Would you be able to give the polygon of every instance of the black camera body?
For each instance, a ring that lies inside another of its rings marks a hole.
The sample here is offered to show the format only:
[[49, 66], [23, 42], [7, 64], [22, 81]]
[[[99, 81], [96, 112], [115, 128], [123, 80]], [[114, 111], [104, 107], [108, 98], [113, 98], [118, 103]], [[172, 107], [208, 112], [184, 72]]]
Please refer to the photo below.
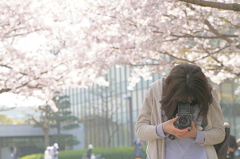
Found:
[[178, 102], [178, 111], [176, 115], [177, 117], [178, 115], [178, 119], [174, 122], [174, 126], [177, 128], [182, 129], [184, 129], [188, 127], [191, 127], [192, 117], [191, 111], [190, 104], [189, 102]]

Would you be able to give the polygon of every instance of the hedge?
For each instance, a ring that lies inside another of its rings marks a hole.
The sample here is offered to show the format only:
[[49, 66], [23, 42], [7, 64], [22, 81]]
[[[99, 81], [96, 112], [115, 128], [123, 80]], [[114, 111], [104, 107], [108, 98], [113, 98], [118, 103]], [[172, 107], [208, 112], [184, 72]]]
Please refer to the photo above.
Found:
[[[132, 147], [125, 147], [121, 148], [95, 148], [93, 149], [93, 153], [96, 155], [101, 154], [101, 158], [108, 159], [135, 159], [134, 152], [134, 148]], [[88, 149], [85, 149], [81, 150], [70, 150], [60, 151], [58, 157], [60, 159], [81, 159], [84, 154], [86, 154], [87, 150]], [[20, 159], [44, 159], [44, 154], [31, 154], [33, 155], [29, 155], [21, 157]], [[146, 157], [145, 153], [144, 151], [143, 159], [147, 158]]]

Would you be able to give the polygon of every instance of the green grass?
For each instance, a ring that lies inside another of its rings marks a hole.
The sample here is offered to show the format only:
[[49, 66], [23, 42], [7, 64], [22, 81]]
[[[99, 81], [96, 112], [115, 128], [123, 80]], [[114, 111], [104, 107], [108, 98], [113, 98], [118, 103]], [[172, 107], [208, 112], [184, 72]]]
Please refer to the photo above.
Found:
[[[110, 159], [133, 159], [135, 158], [134, 153], [134, 148], [132, 147], [125, 147], [121, 148], [94, 148], [93, 151], [94, 154], [101, 154], [101, 158]], [[85, 155], [87, 151], [87, 149], [82, 149], [84, 150], [76, 150], [60, 151], [59, 154], [58, 158], [61, 159], [81, 159], [84, 153]], [[19, 159], [44, 159], [44, 155], [42, 154], [31, 154], [33, 155], [24, 156]], [[146, 158], [145, 152], [143, 158]]]

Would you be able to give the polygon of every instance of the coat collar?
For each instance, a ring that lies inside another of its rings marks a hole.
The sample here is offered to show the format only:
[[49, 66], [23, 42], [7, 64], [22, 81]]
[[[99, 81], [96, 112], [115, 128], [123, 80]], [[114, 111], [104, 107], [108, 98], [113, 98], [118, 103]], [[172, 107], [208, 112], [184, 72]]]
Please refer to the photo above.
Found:
[[163, 88], [164, 78], [161, 78], [151, 84], [151, 86], [153, 90], [155, 98], [158, 102], [160, 102], [162, 98], [162, 92]]

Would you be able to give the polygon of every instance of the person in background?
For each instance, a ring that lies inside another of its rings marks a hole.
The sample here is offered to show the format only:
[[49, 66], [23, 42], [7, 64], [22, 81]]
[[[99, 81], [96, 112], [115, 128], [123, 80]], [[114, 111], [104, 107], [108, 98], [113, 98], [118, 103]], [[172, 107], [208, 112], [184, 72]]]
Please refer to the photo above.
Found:
[[50, 154], [52, 158], [53, 159], [58, 159], [59, 150], [58, 152], [59, 147], [57, 143], [54, 143], [51, 149]]
[[97, 159], [95, 154], [93, 152], [91, 155], [91, 159]]
[[[188, 63], [182, 63], [173, 67], [166, 79], [164, 78], [159, 79], [151, 84], [145, 95], [141, 110], [136, 122], [135, 129], [137, 137], [148, 142], [147, 150], [146, 151], [148, 159], [219, 159], [213, 145], [220, 143], [224, 140], [225, 136], [224, 120], [217, 94], [215, 89], [211, 85], [207, 78], [200, 67], [196, 65]], [[180, 115], [186, 112], [186, 115]]]
[[142, 144], [143, 146], [143, 141], [138, 138], [134, 140], [134, 145], [135, 159], [142, 159], [143, 152], [143, 148]]
[[20, 156], [20, 151], [18, 147], [16, 146], [14, 146], [10, 148], [11, 150], [11, 159], [18, 159]]
[[10, 147], [10, 158], [13, 159], [14, 159], [14, 147]]
[[83, 154], [82, 157], [82, 159], [87, 159], [87, 155], [85, 154]]
[[89, 144], [87, 154], [87, 159], [91, 159], [92, 153], [92, 149], [94, 148], [92, 144]]
[[[230, 134], [229, 139], [229, 147], [227, 153], [226, 159], [235, 159], [235, 155], [234, 154], [235, 152], [238, 148], [237, 144], [236, 139], [233, 135]], [[228, 122], [224, 122], [224, 125], [230, 127], [230, 124]]]
[[240, 138], [239, 139], [238, 138], [236, 142], [237, 142], [238, 149], [235, 151], [235, 159], [240, 159]]
[[51, 154], [50, 156], [52, 147], [51, 146], [47, 146], [46, 150], [44, 152], [44, 159], [52, 159]]

